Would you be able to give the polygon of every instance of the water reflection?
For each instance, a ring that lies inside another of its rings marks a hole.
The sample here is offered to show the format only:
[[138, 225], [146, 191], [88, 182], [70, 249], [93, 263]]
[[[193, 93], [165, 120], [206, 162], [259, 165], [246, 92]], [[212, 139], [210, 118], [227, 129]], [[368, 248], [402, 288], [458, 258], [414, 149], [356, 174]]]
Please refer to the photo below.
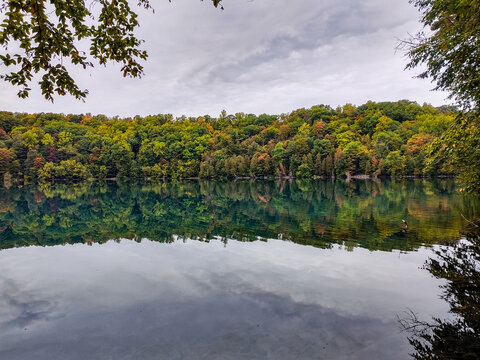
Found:
[[415, 351], [412, 355], [415, 359], [421, 360], [432, 359], [478, 359], [480, 352], [480, 221], [470, 221], [465, 231], [466, 239], [449, 247], [442, 247], [434, 251], [436, 255], [426, 260], [425, 267], [435, 278], [445, 280], [445, 284], [441, 286], [442, 290], [441, 298], [450, 306], [449, 317], [436, 317], [429, 321], [425, 321], [424, 313], [418, 314], [412, 310], [400, 320], [401, 326], [412, 334], [409, 340]]
[[[102, 243], [111, 239], [130, 238], [139, 241], [144, 238], [162, 242], [172, 242], [176, 237], [205, 240], [216, 238], [249, 241], [272, 238], [280, 238], [302, 244], [325, 248], [339, 243], [350, 249], [359, 246], [374, 250], [412, 250], [423, 244], [433, 244], [459, 239], [466, 211], [480, 212], [480, 199], [456, 194], [453, 180], [416, 180], [401, 181], [357, 181], [353, 182], [309, 181], [274, 182], [196, 182], [133, 184], [97, 184], [58, 185], [47, 187], [28, 186], [21, 188], [0, 189], [0, 249], [32, 245], [56, 245], [66, 243]], [[403, 219], [408, 223], [408, 229], [404, 228]]]
[[302, 246], [278, 240], [252, 243], [232, 242], [226, 248], [220, 241], [204, 242], [192, 241], [161, 244], [156, 242], [123, 240], [117, 243], [49, 247], [45, 248], [31, 247], [3, 250], [0, 255], [0, 359], [5, 360], [30, 359], [213, 359], [394, 359], [405, 358], [410, 349], [406, 336], [399, 332], [395, 316], [408, 304], [428, 315], [443, 316], [447, 308], [435, 295], [439, 283], [417, 268], [429, 254], [427, 249], [409, 253], [370, 251], [358, 248], [351, 252], [341, 251], [337, 245], [328, 250]]
[[[467, 240], [457, 241], [464, 236], [465, 219], [479, 218], [479, 198], [458, 195], [452, 180], [375, 181], [348, 182], [312, 181], [273, 182], [198, 182], [131, 184], [84, 184], [31, 187], [0, 189], [0, 358], [9, 360], [26, 359], [316, 359], [401, 359], [412, 351], [407, 336], [399, 331], [396, 316], [409, 307], [424, 318], [448, 319], [448, 309], [458, 316], [452, 321], [436, 320], [434, 326], [410, 327], [417, 331], [410, 340], [420, 360], [440, 349], [471, 349], [470, 354], [476, 354], [475, 341], [478, 337], [478, 267], [473, 271], [468, 259], [478, 266], [478, 238], [468, 233]], [[429, 260], [426, 271], [419, 268], [436, 250], [442, 261]], [[453, 248], [438, 246], [426, 248], [421, 244], [451, 244]], [[437, 296], [439, 286], [445, 286], [444, 301]]]

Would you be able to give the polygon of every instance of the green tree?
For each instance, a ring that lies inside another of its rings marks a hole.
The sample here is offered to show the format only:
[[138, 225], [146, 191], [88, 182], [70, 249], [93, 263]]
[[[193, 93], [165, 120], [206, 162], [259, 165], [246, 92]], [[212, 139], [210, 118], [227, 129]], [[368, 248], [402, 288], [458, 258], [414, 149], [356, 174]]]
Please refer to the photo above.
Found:
[[[61, 0], [18, 0], [4, 2], [0, 8], [4, 19], [1, 24], [0, 37], [0, 45], [6, 49], [0, 56], [0, 63], [13, 71], [1, 73], [0, 77], [13, 85], [20, 86], [18, 96], [26, 98], [31, 90], [30, 85], [35, 74], [39, 74], [41, 78], [39, 84], [45, 98], [53, 101], [54, 94], [63, 95], [68, 93], [79, 99], [85, 98], [89, 90], [80, 89], [64, 64], [67, 60], [73, 65], [84, 69], [93, 66], [92, 60], [96, 60], [101, 66], [111, 62], [120, 63], [123, 76], [138, 77], [143, 76], [143, 67], [140, 62], [147, 58], [147, 52], [140, 48], [142, 40], [136, 37], [135, 30], [139, 25], [137, 17], [128, 0], [109, 1], [105, 0], [94, 1], [76, 0], [67, 1]], [[150, 0], [138, 0], [138, 5], [147, 9], [151, 9]], [[90, 44], [89, 51], [90, 57], [79, 48], [87, 40]], [[212, 0], [215, 7], [219, 6], [221, 0]], [[96, 8], [92, 7], [93, 3], [97, 4]]]
[[347, 158], [346, 154], [341, 150], [343, 149], [338, 148], [334, 156], [334, 166], [336, 175], [341, 176], [345, 175], [348, 171], [348, 165]]
[[200, 166], [199, 177], [201, 178], [210, 179], [215, 177], [215, 170], [213, 164], [213, 163], [209, 158], [208, 160], [201, 162]]
[[354, 141], [347, 144], [344, 149], [344, 152], [347, 158], [347, 168], [349, 172], [355, 173], [359, 173], [362, 171], [359, 167], [360, 161], [363, 153], [362, 144], [358, 141]]
[[[414, 37], [401, 42], [399, 46], [405, 49], [411, 60], [406, 68], [414, 68], [419, 66], [426, 65], [425, 70], [419, 74], [419, 78], [432, 78], [436, 83], [435, 89], [450, 91], [450, 98], [455, 98], [469, 113], [459, 115], [449, 132], [433, 143], [430, 163], [439, 163], [439, 160], [450, 162], [457, 170], [464, 188], [474, 192], [480, 192], [480, 167], [478, 151], [478, 143], [480, 104], [480, 30], [480, 0], [412, 0], [413, 4], [422, 12], [422, 23], [431, 30], [426, 34], [423, 30]], [[464, 150], [459, 152], [459, 146]]]
[[405, 162], [403, 157], [401, 156], [400, 151], [393, 151], [389, 153], [384, 162], [386, 171], [393, 176], [400, 175], [402, 175], [405, 166], [404, 164]]
[[296, 172], [296, 176], [300, 178], [308, 178], [312, 176], [312, 169], [308, 164], [304, 163], [302, 163], [298, 168]]
[[38, 175], [40, 182], [49, 182], [54, 180], [55, 176], [55, 164], [51, 162], [48, 162], [44, 164], [43, 168], [39, 171]]
[[262, 176], [266, 176], [270, 175], [271, 161], [269, 154], [265, 153], [255, 153], [251, 160], [250, 167], [250, 171], [253, 176], [261, 177]]
[[311, 153], [307, 155], [302, 157], [302, 163], [298, 168], [296, 172], [296, 176], [300, 178], [309, 178], [313, 175], [314, 165], [312, 154]]
[[314, 149], [322, 158], [326, 156], [332, 152], [333, 148], [333, 147], [330, 141], [326, 139], [321, 140], [318, 139], [314, 141]]
[[2, 177], [4, 173], [8, 171], [9, 167], [10, 164], [13, 158], [13, 157], [9, 150], [1, 148], [0, 149], [0, 174]]
[[436, 83], [435, 89], [449, 91], [452, 97], [456, 99], [465, 106], [480, 109], [480, 74], [478, 70], [480, 66], [480, 18], [478, 14], [480, 10], [480, 0], [410, 0], [422, 14], [421, 20], [424, 26], [429, 28], [429, 32], [422, 31], [412, 38], [403, 41], [398, 45], [405, 49], [410, 59], [407, 69], [426, 65], [425, 70], [420, 73], [419, 78], [432, 78]]
[[331, 177], [329, 176], [334, 176], [334, 160], [332, 154], [328, 155], [322, 160], [321, 167], [321, 175]]
[[427, 163], [429, 169], [441, 166], [447, 169], [449, 165], [454, 168], [459, 176], [460, 183], [465, 191], [480, 193], [480, 119], [473, 112], [460, 117], [456, 120], [454, 125], [438, 139], [433, 142], [431, 148], [431, 154]]

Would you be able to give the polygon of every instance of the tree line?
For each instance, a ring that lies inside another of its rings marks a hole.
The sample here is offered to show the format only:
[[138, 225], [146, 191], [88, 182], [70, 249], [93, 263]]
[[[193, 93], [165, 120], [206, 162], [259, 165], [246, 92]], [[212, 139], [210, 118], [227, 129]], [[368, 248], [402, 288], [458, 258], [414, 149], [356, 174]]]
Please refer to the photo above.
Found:
[[359, 107], [349, 104], [334, 109], [326, 104], [300, 109], [281, 115], [228, 114], [224, 111], [217, 117], [174, 117], [169, 114], [127, 118], [85, 115], [42, 113], [35, 114], [0, 112], [0, 176], [7, 180], [20, 179], [31, 182], [71, 181], [114, 178], [123, 179], [167, 178], [176, 179], [199, 178], [209, 179], [255, 177], [307, 178], [318, 177], [340, 177], [360, 175], [385, 176], [428, 176], [455, 175], [455, 169], [446, 157], [430, 156], [429, 145], [444, 134], [451, 127], [458, 112], [454, 107], [439, 107], [403, 100], [395, 102], [369, 102]]

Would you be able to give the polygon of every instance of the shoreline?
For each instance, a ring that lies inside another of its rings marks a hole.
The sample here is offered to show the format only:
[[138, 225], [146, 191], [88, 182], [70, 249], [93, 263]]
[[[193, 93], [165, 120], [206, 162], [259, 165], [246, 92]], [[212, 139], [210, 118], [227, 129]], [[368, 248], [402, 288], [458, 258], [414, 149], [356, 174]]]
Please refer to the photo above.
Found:
[[302, 177], [289, 176], [261, 177], [252, 176], [250, 177], [238, 177], [230, 178], [226, 177], [210, 178], [191, 177], [183, 178], [174, 178], [170, 177], [154, 178], [150, 177], [138, 178], [122, 178], [114, 177], [102, 179], [98, 178], [82, 179], [78, 180], [58, 179], [49, 182], [29, 181], [21, 178], [17, 179], [13, 178], [0, 182], [3, 187], [8, 187], [7, 184], [11, 185], [15, 184], [22, 185], [28, 185], [32, 184], [41, 185], [66, 184], [92, 183], [95, 182], [140, 182], [144, 181], [149, 182], [161, 182], [184, 181], [259, 181], [270, 181], [315, 180], [330, 180], [334, 181], [339, 180], [343, 180], [348, 182], [354, 180], [374, 180], [378, 179], [383, 180], [390, 179], [394, 180], [411, 179], [455, 179], [456, 177], [452, 175], [440, 175], [430, 176], [412, 175], [396, 176], [357, 174], [358, 175], [334, 176], [324, 176]]

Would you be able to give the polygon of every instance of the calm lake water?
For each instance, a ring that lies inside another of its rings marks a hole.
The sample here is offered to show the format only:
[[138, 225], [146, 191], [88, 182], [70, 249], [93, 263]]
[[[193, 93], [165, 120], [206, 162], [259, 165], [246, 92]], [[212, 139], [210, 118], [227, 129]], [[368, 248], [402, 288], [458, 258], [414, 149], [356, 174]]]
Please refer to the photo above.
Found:
[[88, 184], [0, 188], [0, 359], [390, 359], [407, 359], [412, 351], [405, 332], [401, 332], [397, 318], [410, 308], [424, 319], [448, 316], [448, 306], [439, 296], [441, 282], [421, 267], [435, 249], [461, 240], [466, 218], [480, 215], [480, 199], [459, 194], [453, 180], [423, 180], [391, 181], [369, 180], [365, 181], [217, 182], [189, 182], [141, 184]]

